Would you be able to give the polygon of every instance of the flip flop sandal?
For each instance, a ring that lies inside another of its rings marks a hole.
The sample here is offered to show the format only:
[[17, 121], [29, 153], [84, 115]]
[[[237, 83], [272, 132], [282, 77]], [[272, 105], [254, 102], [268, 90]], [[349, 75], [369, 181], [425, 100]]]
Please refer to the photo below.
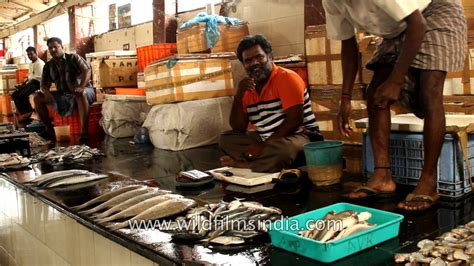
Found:
[[[424, 195], [412, 193], [408, 194], [403, 202], [405, 206], [402, 208], [398, 208], [400, 209], [407, 212], [414, 213], [420, 213], [425, 211], [431, 208], [437, 204], [439, 200], [439, 196], [433, 197], [426, 195]], [[412, 203], [414, 202], [421, 203], [423, 202], [428, 203], [428, 206], [423, 208], [412, 209], [408, 209], [406, 208], [408, 203]]]
[[356, 193], [361, 192], [367, 194], [367, 196], [361, 197], [350, 197], [346, 195], [342, 195], [343, 198], [349, 201], [365, 201], [370, 199], [379, 198], [377, 199], [384, 198], [382, 199], [391, 198], [397, 195], [396, 194], [395, 192], [382, 192], [367, 186], [360, 186], [353, 190], [352, 193]]

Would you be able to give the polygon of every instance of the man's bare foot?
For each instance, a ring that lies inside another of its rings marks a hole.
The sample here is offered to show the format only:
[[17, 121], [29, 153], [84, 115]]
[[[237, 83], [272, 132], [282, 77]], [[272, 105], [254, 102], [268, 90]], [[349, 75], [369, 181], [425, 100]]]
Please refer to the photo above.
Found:
[[242, 161], [238, 161], [229, 156], [225, 155], [220, 158], [221, 165], [223, 166], [241, 168], [250, 168], [250, 164], [248, 162]]
[[398, 208], [403, 209], [407, 211], [411, 211], [416, 212], [425, 210], [429, 208], [438, 201], [439, 197], [436, 186], [436, 179], [432, 178], [421, 178], [416, 187], [410, 195], [402, 202], [398, 203]]
[[[390, 169], [380, 168], [379, 169], [375, 169], [374, 174], [370, 179], [365, 186], [377, 191], [381, 193], [390, 193], [395, 191], [396, 185], [392, 178], [391, 174]], [[368, 197], [369, 195], [367, 192], [360, 191], [356, 192], [351, 192], [342, 196], [351, 199], [360, 199]]]

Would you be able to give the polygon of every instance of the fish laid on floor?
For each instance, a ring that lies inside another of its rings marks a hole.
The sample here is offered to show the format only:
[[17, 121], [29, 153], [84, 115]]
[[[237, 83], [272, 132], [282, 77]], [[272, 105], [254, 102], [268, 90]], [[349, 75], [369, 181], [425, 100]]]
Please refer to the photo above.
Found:
[[6, 153], [4, 154], [0, 154], [0, 169], [15, 169], [25, 167], [29, 165], [30, 164], [30, 160], [29, 159], [17, 154], [18, 153], [12, 153], [8, 154]]
[[80, 211], [79, 213], [84, 214], [91, 214], [104, 209], [109, 208], [125, 201], [129, 199], [143, 194], [153, 190], [153, 189], [145, 187], [141, 188], [140, 188], [123, 193], [112, 198], [91, 209], [85, 210]]
[[168, 194], [168, 190], [163, 192], [157, 189], [156, 191], [151, 191], [133, 198], [131, 198], [113, 207], [102, 213], [96, 215], [91, 218], [96, 219], [102, 219], [110, 216], [120, 212], [130, 207], [140, 203], [146, 200], [154, 197], [159, 195]]
[[418, 242], [417, 245], [419, 251], [411, 253], [403, 253], [395, 254], [395, 262], [400, 263], [407, 262], [411, 265], [416, 265], [422, 263], [432, 265], [448, 265], [452, 266], [457, 265], [474, 265], [474, 259], [473, 255], [474, 245], [474, 231], [470, 229], [474, 228], [474, 220], [465, 225], [461, 225], [439, 236], [434, 240], [424, 239]]
[[137, 215], [155, 206], [156, 205], [161, 203], [170, 199], [174, 199], [183, 198], [183, 196], [175, 194], [167, 194], [163, 195], [159, 195], [140, 202], [133, 205], [111, 216], [95, 220], [99, 223], [104, 223], [115, 220], [119, 219], [132, 217]]
[[91, 159], [95, 157], [104, 156], [104, 154], [99, 150], [95, 148], [93, 149], [86, 145], [73, 145], [75, 146], [62, 147], [58, 147], [51, 150], [45, 153], [39, 153], [32, 157], [38, 161], [47, 161], [50, 163], [55, 165], [60, 164], [67, 163], [82, 162]]
[[108, 177], [107, 175], [85, 175], [81, 176], [75, 176], [60, 180], [54, 182], [49, 184], [44, 188], [52, 188], [77, 184], [93, 181], [104, 179]]
[[146, 186], [140, 185], [130, 185], [125, 187], [110, 191], [90, 200], [82, 204], [77, 206], [71, 207], [71, 209], [78, 211], [93, 205], [96, 204], [104, 202], [111, 199], [112, 198], [126, 192], [140, 188], [144, 188]]
[[57, 171], [41, 175], [30, 181], [29, 183], [33, 183], [37, 186], [41, 186], [46, 182], [50, 182], [50, 181], [59, 179], [76, 175], [80, 175], [90, 173], [90, 172], [86, 170], [72, 169], [73, 170], [69, 170]]
[[175, 199], [170, 199], [160, 203], [148, 209], [137, 215], [129, 220], [109, 226], [109, 228], [115, 230], [123, 228], [129, 226], [129, 222], [147, 220], [154, 220], [163, 218], [171, 216], [182, 212], [196, 205], [195, 201], [191, 199], [181, 198], [173, 198]]

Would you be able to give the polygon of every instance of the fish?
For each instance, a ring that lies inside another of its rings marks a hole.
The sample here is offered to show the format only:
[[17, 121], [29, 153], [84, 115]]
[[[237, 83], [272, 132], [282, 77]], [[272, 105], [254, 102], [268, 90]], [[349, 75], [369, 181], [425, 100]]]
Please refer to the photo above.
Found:
[[115, 205], [123, 202], [129, 199], [151, 191], [153, 189], [144, 187], [140, 188], [126, 192], [116, 196], [101, 204], [91, 209], [87, 210], [80, 211], [79, 213], [84, 214], [89, 214], [102, 210], [106, 208], [109, 208]]
[[245, 243], [244, 239], [240, 238], [241, 237], [229, 236], [220, 236], [210, 240], [209, 242], [217, 244], [226, 245], [241, 244]]
[[136, 196], [138, 197], [131, 198], [113, 207], [102, 213], [92, 217], [94, 219], [102, 219], [119, 212], [124, 210], [132, 206], [150, 198], [160, 195], [164, 195], [163, 194], [159, 192], [159, 190], [155, 191], [151, 191], [142, 195]]
[[359, 223], [346, 228], [347, 229], [342, 230], [333, 240], [338, 240], [353, 234], [366, 230], [372, 228], [374, 225], [371, 224]]
[[256, 210], [268, 213], [272, 213], [281, 214], [282, 212], [282, 211], [276, 208], [266, 207], [262, 206], [260, 203], [248, 202], [241, 202], [242, 206], [255, 210]]
[[80, 175], [76, 176], [70, 177], [56, 181], [45, 186], [45, 188], [52, 188], [77, 184], [84, 183], [91, 181], [97, 180], [104, 179], [108, 177], [107, 175]]
[[239, 237], [244, 239], [248, 239], [253, 238], [257, 236], [263, 234], [261, 233], [253, 230], [243, 231], [234, 230], [230, 230], [226, 232], [225, 231], [224, 236], [232, 236]]
[[78, 211], [98, 203], [104, 202], [116, 196], [129, 191], [134, 190], [138, 188], [142, 188], [145, 186], [141, 185], [131, 185], [129, 186], [128, 186], [110, 191], [103, 194], [84, 203], [83, 204], [71, 207], [72, 210], [74, 210]]
[[461, 249], [455, 249], [453, 256], [455, 260], [460, 260], [468, 262], [471, 261], [471, 256], [464, 253], [465, 252]]
[[109, 226], [110, 229], [115, 230], [123, 228], [128, 226], [130, 222], [144, 220], [153, 220], [162, 218], [170, 216], [179, 213], [195, 206], [196, 202], [192, 199], [180, 198], [173, 198], [160, 203], [148, 209], [137, 215], [129, 220]]
[[90, 172], [86, 170], [73, 169], [71, 170], [57, 171], [41, 175], [30, 181], [27, 183], [33, 183], [37, 185], [38, 186], [40, 186], [42, 182], [46, 182], [53, 179], [60, 178], [68, 176], [72, 176], [81, 174], [85, 174], [90, 173]]
[[164, 195], [158, 195], [140, 202], [125, 209], [111, 216], [96, 220], [96, 222], [103, 224], [104, 223], [118, 219], [132, 217], [139, 214], [144, 211], [156, 205], [173, 198], [175, 199], [184, 198], [180, 195], [174, 194], [166, 194]]
[[429, 265], [432, 266], [447, 266], [447, 264], [444, 260], [439, 257], [431, 261]]

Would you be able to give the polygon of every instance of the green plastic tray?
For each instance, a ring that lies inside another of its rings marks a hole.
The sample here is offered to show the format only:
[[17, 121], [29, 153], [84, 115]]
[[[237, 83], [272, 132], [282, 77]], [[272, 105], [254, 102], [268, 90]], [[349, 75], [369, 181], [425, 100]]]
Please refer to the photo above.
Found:
[[[346, 203], [339, 203], [305, 213], [283, 220], [274, 222], [268, 226], [268, 231], [271, 238], [272, 245], [285, 250], [325, 263], [330, 263], [363, 250], [398, 236], [400, 224], [404, 217], [398, 214], [357, 205]], [[325, 243], [311, 239], [299, 236], [298, 232], [306, 229], [306, 223], [310, 220], [317, 220], [322, 219], [325, 214], [332, 210], [338, 212], [346, 210], [353, 210], [358, 212], [369, 211], [372, 215], [368, 222], [377, 225], [369, 229], [341, 239], [333, 242]]]

